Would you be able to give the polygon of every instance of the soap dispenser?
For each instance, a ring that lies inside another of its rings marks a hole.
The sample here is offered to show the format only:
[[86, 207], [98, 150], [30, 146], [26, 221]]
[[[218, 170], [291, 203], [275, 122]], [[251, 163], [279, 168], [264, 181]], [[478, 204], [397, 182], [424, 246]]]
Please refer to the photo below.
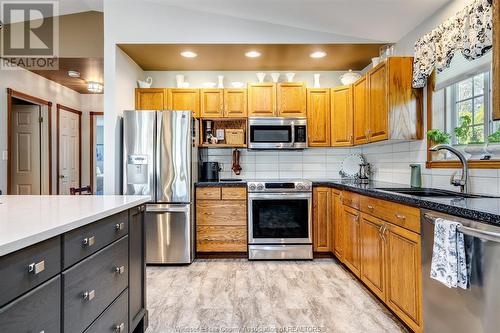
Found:
[[421, 165], [419, 164], [410, 164], [411, 172], [411, 182], [410, 184], [412, 188], [421, 188], [422, 184], [421, 169]]

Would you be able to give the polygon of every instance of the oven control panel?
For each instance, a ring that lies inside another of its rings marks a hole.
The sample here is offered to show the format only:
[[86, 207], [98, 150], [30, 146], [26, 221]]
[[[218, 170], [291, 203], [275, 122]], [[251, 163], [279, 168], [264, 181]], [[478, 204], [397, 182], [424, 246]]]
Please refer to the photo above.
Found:
[[247, 185], [248, 192], [312, 192], [312, 181], [302, 180], [300, 181], [258, 181], [248, 182]]

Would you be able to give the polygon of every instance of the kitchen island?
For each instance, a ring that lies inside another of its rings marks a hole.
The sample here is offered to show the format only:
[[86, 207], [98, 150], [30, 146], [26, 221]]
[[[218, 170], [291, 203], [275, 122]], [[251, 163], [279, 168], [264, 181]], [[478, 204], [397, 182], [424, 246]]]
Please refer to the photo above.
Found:
[[111, 329], [116, 332], [143, 332], [147, 326], [147, 313], [145, 305], [145, 253], [144, 230], [144, 204], [151, 199], [146, 196], [0, 196], [0, 332], [24, 331], [43, 332], [103, 332]]

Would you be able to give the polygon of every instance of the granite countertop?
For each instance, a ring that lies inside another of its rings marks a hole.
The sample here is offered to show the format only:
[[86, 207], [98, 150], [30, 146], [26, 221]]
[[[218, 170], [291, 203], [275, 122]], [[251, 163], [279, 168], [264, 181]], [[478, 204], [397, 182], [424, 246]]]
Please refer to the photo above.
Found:
[[[421, 197], [380, 190], [379, 188], [408, 188], [408, 185], [373, 181], [367, 184], [361, 184], [353, 181], [337, 179], [325, 180], [327, 179], [311, 179], [314, 187], [325, 186], [358, 193], [364, 195], [399, 203], [419, 208], [432, 210], [464, 218], [486, 223], [500, 226], [500, 198], [459, 198], [437, 197]], [[208, 186], [246, 186], [246, 181], [230, 182], [232, 181], [225, 181], [223, 182], [200, 182], [195, 185], [199, 187]]]
[[241, 181], [233, 180], [226, 180], [224, 181], [216, 181], [206, 182], [200, 181], [196, 183], [195, 184], [196, 187], [222, 187], [220, 186], [227, 187], [246, 187], [247, 185], [247, 181], [245, 180], [239, 180]]
[[27, 195], [6, 195], [0, 197], [0, 256], [2, 256], [75, 229], [114, 214], [150, 201], [150, 196], [124, 196], [120, 195], [98, 196], [79, 196], [45, 195], [41, 196]]

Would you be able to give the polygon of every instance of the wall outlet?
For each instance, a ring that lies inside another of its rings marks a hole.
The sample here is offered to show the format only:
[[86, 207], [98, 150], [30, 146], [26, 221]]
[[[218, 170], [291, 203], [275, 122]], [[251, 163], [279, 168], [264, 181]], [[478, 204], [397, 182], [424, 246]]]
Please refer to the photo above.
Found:
[[2, 151], [2, 160], [7, 161], [8, 159], [8, 151]]

